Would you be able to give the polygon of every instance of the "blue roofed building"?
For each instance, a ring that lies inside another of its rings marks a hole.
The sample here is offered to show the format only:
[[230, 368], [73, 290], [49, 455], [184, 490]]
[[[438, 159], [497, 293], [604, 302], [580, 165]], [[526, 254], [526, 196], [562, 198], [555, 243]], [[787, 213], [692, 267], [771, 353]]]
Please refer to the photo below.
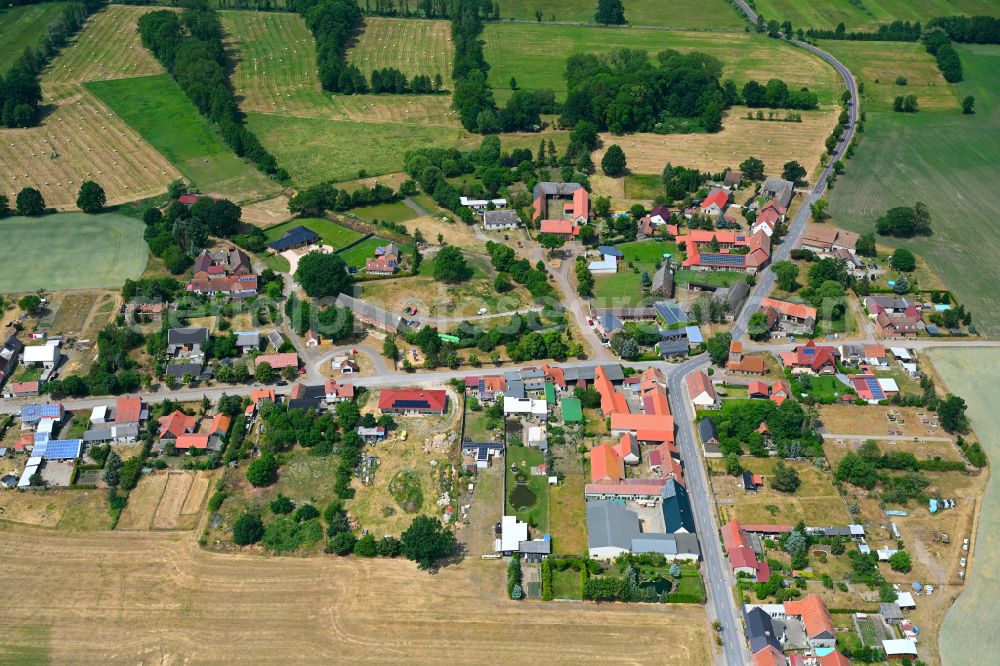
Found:
[[665, 529], [667, 533], [685, 532], [694, 533], [695, 529], [691, 504], [685, 487], [674, 479], [670, 479], [663, 487], [661, 507], [663, 513]]
[[670, 301], [662, 301], [654, 304], [654, 308], [658, 316], [663, 322], [665, 326], [670, 327], [682, 325], [686, 325], [689, 321], [687, 314], [683, 311], [677, 303]]

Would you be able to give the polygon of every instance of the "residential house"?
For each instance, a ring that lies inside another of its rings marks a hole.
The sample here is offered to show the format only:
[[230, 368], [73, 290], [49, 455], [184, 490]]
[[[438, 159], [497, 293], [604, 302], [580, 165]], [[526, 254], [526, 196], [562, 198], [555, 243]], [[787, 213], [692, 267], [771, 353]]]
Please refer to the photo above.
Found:
[[386, 437], [386, 429], [381, 426], [368, 427], [358, 426], [356, 432], [365, 444], [372, 444], [382, 442]]
[[782, 648], [781, 638], [776, 633], [773, 620], [769, 614], [759, 607], [744, 609], [745, 635], [749, 643], [751, 654], [755, 654], [769, 646], [781, 652]]
[[741, 341], [736, 340], [732, 340], [730, 346], [729, 354], [726, 366], [728, 372], [752, 375], [763, 375], [767, 373], [768, 369], [764, 355], [744, 355]]
[[697, 423], [699, 436], [706, 457], [722, 457], [716, 425], [711, 417], [706, 417]]
[[0, 384], [12, 375], [16, 369], [23, 348], [23, 344], [15, 335], [11, 335], [0, 349]]
[[334, 404], [351, 400], [355, 397], [355, 390], [353, 384], [347, 383], [339, 383], [332, 379], [327, 379], [324, 384], [324, 392], [326, 401], [330, 404]]
[[505, 448], [503, 442], [481, 442], [465, 441], [462, 445], [462, 450], [463, 454], [475, 457], [477, 469], [485, 469], [491, 467], [492, 457], [501, 455]]
[[510, 210], [488, 210], [483, 213], [483, 228], [488, 231], [496, 231], [517, 229], [522, 224], [516, 211]]
[[184, 381], [185, 377], [198, 381], [211, 379], [213, 375], [213, 369], [200, 363], [191, 363], [179, 362], [177, 363], [168, 363], [165, 367], [165, 375], [177, 381]]
[[673, 298], [674, 294], [674, 272], [670, 259], [665, 259], [658, 270], [652, 275], [651, 294], [655, 297]]
[[399, 246], [394, 243], [390, 243], [387, 247], [378, 246], [375, 251], [375, 256], [366, 259], [365, 272], [371, 275], [391, 276], [398, 271], [401, 251]]
[[216, 414], [213, 418], [205, 432], [211, 437], [216, 437], [220, 438], [225, 437], [228, 433], [232, 424], [232, 420], [230, 416], [223, 414]]
[[751, 658], [753, 666], [787, 666], [788, 662], [783, 653], [772, 645], [768, 644], [752, 654]]
[[904, 297], [881, 295], [865, 297], [864, 302], [865, 307], [871, 317], [875, 317], [883, 312], [890, 315], [897, 314], [905, 314], [914, 319], [919, 319], [920, 315], [918, 303]]
[[597, 250], [603, 259], [593, 261], [588, 264], [588, 269], [594, 274], [613, 274], [617, 272], [619, 262], [623, 256], [622, 252], [613, 246], [599, 246]]
[[148, 410], [143, 403], [141, 397], [137, 395], [117, 396], [114, 422], [119, 425], [132, 423], [139, 424], [148, 418]]
[[859, 399], [864, 400], [870, 404], [877, 404], [884, 400], [888, 400], [899, 393], [898, 387], [894, 379], [890, 378], [880, 378], [870, 374], [854, 375], [848, 378], [852, 386], [855, 390]]
[[398, 334], [406, 328], [406, 321], [402, 316], [394, 314], [359, 299], [354, 298], [345, 294], [339, 294], [335, 303], [336, 307], [349, 308], [361, 323], [389, 333]]
[[336, 356], [331, 362], [332, 369], [343, 374], [353, 374], [359, 372], [359, 365], [353, 358], [346, 356]]
[[737, 519], [733, 518], [730, 522], [723, 526], [721, 530], [724, 549], [727, 553], [730, 565], [734, 574], [743, 573], [752, 576], [759, 582], [767, 581], [771, 574], [770, 569], [766, 562], [759, 561], [749, 541], [747, 533]]
[[761, 303], [761, 311], [768, 315], [769, 331], [778, 325], [786, 332], [794, 334], [808, 334], [814, 330], [817, 318], [817, 309], [806, 305], [788, 302], [772, 298], [762, 298]]
[[307, 386], [301, 383], [295, 383], [289, 393], [287, 400], [287, 405], [289, 409], [299, 409], [320, 411], [324, 407], [323, 403], [326, 397], [325, 385], [321, 385]]
[[31, 397], [39, 395], [42, 383], [43, 382], [37, 381], [20, 382], [16, 382], [9, 384], [4, 394], [4, 397], [14, 398], [25, 397]]
[[20, 418], [23, 426], [36, 426], [46, 421], [50, 421], [54, 424], [60, 423], [64, 416], [64, 412], [62, 404], [58, 403], [35, 403], [22, 407], [19, 413]]
[[794, 183], [780, 178], [767, 178], [761, 188], [759, 194], [765, 198], [775, 200], [779, 205], [787, 210], [789, 208], [794, 192]]
[[723, 189], [716, 189], [707, 196], [702, 202], [699, 207], [699, 212], [704, 215], [714, 219], [721, 215], [728, 205], [730, 196], [729, 190]]
[[293, 368], [298, 370], [299, 364], [299, 359], [296, 352], [281, 353], [261, 354], [254, 359], [255, 368], [265, 363], [269, 365], [275, 370], [282, 370], [286, 368]]
[[551, 204], [555, 202], [562, 202], [560, 217], [567, 219], [578, 225], [586, 223], [589, 219], [589, 195], [586, 189], [577, 183], [538, 182], [533, 189], [533, 219], [545, 221], [553, 217], [552, 213]]
[[244, 298], [256, 296], [258, 287], [258, 277], [253, 272], [250, 260], [247, 254], [238, 248], [232, 247], [224, 250], [216, 251], [204, 249], [195, 262], [192, 279], [187, 283], [187, 291], [205, 295], [225, 294], [231, 298]]
[[168, 330], [167, 338], [168, 354], [173, 357], [181, 356], [194, 358], [198, 358], [202, 356], [201, 346], [209, 340], [209, 332], [207, 328], [201, 327], [190, 327], [188, 328], [172, 328]]
[[906, 313], [892, 314], [883, 311], [876, 316], [875, 323], [876, 332], [880, 337], [887, 338], [903, 338], [916, 337], [922, 326], [922, 322], [919, 316], [913, 317]]
[[718, 407], [719, 401], [714, 389], [711, 379], [704, 372], [700, 370], [690, 374], [686, 379], [686, 382], [690, 399], [695, 409], [713, 409]]
[[162, 440], [175, 440], [184, 434], [193, 433], [197, 425], [198, 421], [197, 417], [185, 415], [181, 410], [176, 410], [170, 414], [163, 416], [158, 419], [159, 427], [159, 438]]
[[729, 190], [733, 190], [738, 189], [742, 181], [743, 173], [739, 170], [730, 170], [726, 172], [723, 181], [723, 187]]
[[465, 385], [466, 391], [473, 394], [482, 402], [492, 403], [497, 397], [503, 395], [507, 384], [505, 377], [501, 375], [487, 375], [489, 376], [467, 377], [465, 381]]
[[806, 631], [806, 635], [809, 645], [814, 649], [836, 648], [836, 635], [831, 615], [825, 603], [818, 594], [812, 593], [799, 600], [785, 601], [784, 606], [784, 614], [789, 617], [794, 617], [800, 619]]
[[689, 230], [688, 235], [676, 237], [678, 245], [685, 248], [687, 254], [681, 266], [695, 270], [732, 271], [754, 274], [769, 262], [771, 251], [771, 239], [766, 233], [760, 232], [751, 234], [741, 231]]
[[863, 348], [863, 358], [865, 363], [872, 366], [877, 366], [881, 367], [888, 366], [888, 359], [885, 347], [880, 344], [865, 344]]
[[592, 483], [614, 483], [622, 481], [625, 477], [624, 462], [612, 446], [605, 444], [600, 444], [591, 449], [591, 475]]
[[41, 367], [47, 370], [51, 370], [57, 367], [61, 358], [59, 348], [60, 342], [57, 340], [48, 340], [44, 345], [24, 346], [21, 361], [25, 366], [34, 367]]
[[236, 346], [239, 350], [241, 354], [246, 354], [250, 352], [257, 351], [261, 349], [262, 338], [260, 333], [255, 331], [248, 331], [244, 332], [236, 332]]
[[814, 340], [809, 340], [805, 345], [801, 345], [789, 352], [781, 352], [779, 355], [784, 366], [792, 369], [793, 372], [806, 372], [814, 374], [831, 374], [836, 372], [836, 348], [832, 346], [817, 346]]
[[448, 400], [447, 391], [413, 388], [405, 389], [384, 389], [380, 392], [378, 407], [383, 414], [417, 415], [422, 414], [445, 414]]
[[299, 226], [287, 231], [282, 237], [268, 245], [269, 249], [277, 253], [318, 243], [321, 240], [319, 234], [304, 226]]

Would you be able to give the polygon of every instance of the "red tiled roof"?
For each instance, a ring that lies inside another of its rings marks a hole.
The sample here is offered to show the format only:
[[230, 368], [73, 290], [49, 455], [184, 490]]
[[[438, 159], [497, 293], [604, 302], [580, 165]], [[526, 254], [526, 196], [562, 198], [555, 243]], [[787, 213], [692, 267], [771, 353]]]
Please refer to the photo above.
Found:
[[686, 380], [689, 393], [692, 399], [706, 392], [714, 401], [716, 395], [712, 383], [707, 374], [700, 370], [689, 375]]
[[214, 434], [219, 434], [223, 435], [228, 433], [231, 423], [231, 419], [228, 415], [218, 414], [213, 419], [211, 422], [207, 432], [209, 435]]
[[209, 441], [209, 434], [204, 433], [200, 434], [186, 434], [178, 436], [175, 443], [175, 448], [180, 450], [195, 449], [207, 449]]
[[611, 446], [605, 444], [601, 444], [591, 449], [591, 476], [593, 482], [611, 481], [616, 482], [624, 479], [624, 465], [622, 460]]
[[761, 300], [761, 308], [772, 307], [783, 315], [803, 319], [811, 318], [815, 320], [817, 316], [817, 312], [816, 308], [801, 304], [797, 304], [770, 298], [765, 298]]
[[127, 396], [119, 396], [116, 400], [116, 410], [115, 423], [137, 423], [140, 421], [142, 408], [142, 401], [139, 395], [131, 395]]
[[39, 391], [40, 385], [39, 381], [35, 380], [36, 381], [17, 382], [10, 385], [11, 393], [25, 393], [32, 392], [36, 393]]
[[729, 348], [730, 353], [742, 353], [742, 345], [741, 341], [736, 340], [732, 340], [730, 344], [730, 350]]
[[835, 636], [835, 630], [831, 616], [822, 598], [814, 592], [800, 600], [787, 601], [783, 604], [786, 615], [800, 616], [805, 627], [807, 635], [810, 639], [814, 638], [824, 633], [828, 633], [831, 637]]
[[572, 220], [542, 220], [539, 229], [540, 233], [547, 233], [565, 235], [578, 235], [579, 229]]
[[764, 357], [759, 355], [748, 355], [743, 357], [740, 361], [727, 362], [727, 369], [751, 374], [762, 374], [767, 372], [767, 366]]
[[402, 408], [397, 403], [409, 401], [422, 402], [427, 404], [427, 410], [443, 412], [447, 403], [447, 393], [443, 390], [415, 389], [383, 389], [380, 394], [379, 403], [379, 409], [387, 409]]
[[729, 194], [727, 191], [720, 189], [707, 197], [702, 203], [700, 207], [704, 210], [712, 206], [713, 204], [721, 208], [727, 204], [729, 199]]
[[752, 655], [752, 660], [753, 666], [786, 666], [786, 661], [783, 653], [770, 644], [769, 643]]
[[750, 533], [778, 534], [791, 532], [793, 528], [791, 525], [769, 524], [742, 524], [742, 528], [745, 532]]
[[819, 666], [850, 666], [850, 660], [837, 650], [833, 651], [819, 658]]
[[625, 396], [616, 391], [611, 381], [607, 376], [602, 365], [595, 369], [594, 387], [601, 396], [601, 406], [603, 414], [606, 416], [616, 413], [628, 413], [628, 408]]
[[339, 383], [331, 379], [327, 379], [324, 384], [324, 390], [326, 395], [334, 395], [339, 398], [353, 398], [355, 393], [353, 384], [347, 383]]
[[748, 394], [751, 396], [757, 395], [770, 396], [770, 390], [768, 384], [762, 381], [757, 380], [755, 381], [751, 381], [748, 386]]
[[670, 441], [673, 441], [674, 419], [671, 415], [643, 414], [634, 414], [617, 412], [611, 414], [611, 431], [636, 431], [638, 436], [638, 431], [661, 431], [670, 433]]
[[297, 368], [299, 361], [297, 353], [293, 352], [281, 353], [263, 354], [256, 357], [255, 362], [255, 366], [263, 363], [267, 363], [274, 369], [282, 369], [288, 367], [293, 367]]
[[734, 570], [740, 568], [748, 568], [756, 570], [758, 565], [758, 559], [750, 545], [749, 541], [738, 520], [734, 518], [721, 529], [724, 548], [728, 554], [731, 566]]
[[268, 399], [272, 402], [275, 402], [275, 393], [273, 388], [267, 388], [265, 389], [257, 389], [251, 390], [250, 398], [253, 404], [258, 405], [261, 399]]
[[197, 418], [193, 416], [188, 416], [179, 410], [176, 410], [170, 414], [162, 417], [158, 421], [160, 425], [160, 431], [159, 435], [161, 438], [168, 434], [173, 435], [175, 438], [193, 430], [197, 423]]
[[880, 344], [866, 344], [864, 347], [864, 356], [867, 358], [885, 358], [886, 354], [885, 347]]
[[661, 494], [665, 485], [669, 482], [669, 479], [651, 479], [629, 478], [614, 482], [596, 482], [585, 485], [585, 494], [606, 494], [629, 495], [656, 496]]

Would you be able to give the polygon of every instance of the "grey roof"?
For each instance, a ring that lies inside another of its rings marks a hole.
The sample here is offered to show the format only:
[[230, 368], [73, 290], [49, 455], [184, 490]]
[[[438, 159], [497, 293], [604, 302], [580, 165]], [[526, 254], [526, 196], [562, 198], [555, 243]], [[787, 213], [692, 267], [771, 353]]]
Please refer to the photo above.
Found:
[[208, 367], [203, 368], [202, 364], [190, 363], [174, 363], [166, 365], [165, 373], [170, 376], [178, 379], [182, 378], [185, 374], [189, 374], [196, 378], [210, 378], [213, 373], [212, 369]]
[[271, 249], [280, 252], [285, 250], [303, 245], [314, 243], [320, 239], [319, 235], [314, 231], [304, 226], [298, 226], [286, 232], [282, 237], [267, 246]]
[[127, 423], [112, 425], [107, 427], [90, 429], [84, 432], [82, 439], [85, 443], [107, 441], [120, 438], [137, 438], [139, 433], [139, 428], [138, 423]]
[[685, 487], [673, 479], [669, 479], [663, 488], [661, 506], [664, 518], [664, 523], [668, 534], [683, 530], [693, 534], [695, 529], [690, 501]]
[[685, 356], [689, 354], [689, 343], [685, 333], [685, 336], [671, 337], [662, 340], [658, 345], [658, 351], [662, 357]]
[[866, 297], [865, 302], [867, 308], [871, 303], [886, 309], [899, 310], [904, 310], [915, 303], [906, 297], [888, 296], [882, 296], [870, 296]]
[[903, 615], [899, 606], [895, 603], [880, 603], [880, 613], [885, 620], [894, 619], [902, 619]]
[[[564, 368], [564, 380], [568, 383], [575, 383], [581, 380], [592, 382], [595, 377], [596, 364], [587, 366], [571, 367]], [[601, 366], [607, 378], [613, 382], [620, 382], [624, 380], [624, 373], [622, 367], [618, 364], [605, 364]]]
[[283, 336], [280, 331], [276, 330], [271, 330], [267, 335], [268, 340], [273, 347], [276, 351], [284, 344], [285, 340]]
[[631, 552], [638, 554], [652, 552], [656, 552], [671, 556], [682, 555], [691, 555], [700, 556], [700, 550], [696, 535], [683, 533], [671, 534], [649, 533], [643, 533], [632, 539]]
[[544, 380], [545, 375], [543, 370], [536, 368], [531, 368], [529, 369], [522, 369], [520, 372], [520, 379], [523, 381], [534, 379], [540, 379]]
[[699, 436], [703, 443], [712, 439], [717, 439], [718, 437], [717, 430], [713, 420], [711, 417], [707, 417], [698, 423], [698, 428]]
[[236, 332], [236, 346], [241, 347], [248, 346], [259, 347], [260, 343], [261, 337], [259, 332], [253, 331], [255, 332]]
[[744, 613], [745, 629], [745, 634], [750, 644], [751, 652], [755, 653], [769, 645], [782, 652], [781, 643], [776, 635], [772, 619], [770, 615], [760, 607], [755, 607]]
[[712, 298], [723, 301], [728, 307], [730, 313], [735, 317], [738, 313], [749, 292], [749, 288], [745, 281], [741, 280], [736, 280], [732, 285], [718, 289], [712, 294]]
[[551, 541], [548, 539], [539, 539], [539, 540], [520, 541], [518, 551], [525, 554], [540, 554], [547, 555], [551, 553]]
[[632, 539], [640, 535], [638, 517], [636, 513], [627, 509], [623, 503], [607, 500], [586, 502], [588, 543], [590, 548], [617, 547], [626, 550], [630, 550], [632, 546]]
[[506, 225], [511, 224], [520, 225], [520, 218], [515, 210], [505, 209], [503, 210], [486, 210], [483, 214], [484, 225]]
[[686, 314], [676, 303], [668, 301], [662, 301], [654, 304], [654, 307], [657, 313], [664, 321], [667, 326], [682, 323], [688, 323], [689, 319]]
[[207, 328], [201, 327], [190, 327], [188, 328], [172, 328], [168, 330], [168, 345], [177, 345], [200, 344], [205, 343], [209, 337], [209, 332]]
[[741, 182], [742, 178], [742, 171], [736, 170], [729, 170], [725, 175], [723, 182], [724, 185], [737, 185]]
[[669, 296], [673, 296], [673, 287], [674, 275], [669, 261], [665, 261], [655, 273], [652, 277], [652, 283], [651, 287], [654, 292], [662, 292]]
[[778, 178], [767, 178], [761, 188], [761, 193], [768, 197], [772, 197], [777, 200], [779, 205], [786, 208], [789, 206], [793, 194], [794, 186], [793, 182]]
[[597, 322], [601, 329], [607, 334], [615, 332], [624, 329], [624, 325], [620, 319], [609, 311], [605, 311], [597, 317]]
[[612, 382], [616, 382], [624, 381], [625, 378], [623, 370], [621, 366], [617, 364], [607, 364], [600, 366], [603, 368], [605, 376]]
[[360, 299], [356, 299], [345, 294], [339, 294], [335, 303], [339, 307], [347, 307], [357, 314], [361, 315], [392, 328], [402, 328], [404, 325], [404, 320], [402, 316], [394, 314]]
[[616, 257], [623, 257], [623, 252], [614, 246], [601, 245], [603, 246], [598, 246], [597, 251], [603, 255], [608, 255]]
[[579, 183], [544, 182], [538, 182], [533, 190], [533, 198], [538, 199], [541, 194], [548, 196], [569, 196], [582, 187]]
[[508, 380], [504, 392], [504, 396], [513, 398], [522, 399], [526, 398], [524, 383], [518, 379], [513, 380]]

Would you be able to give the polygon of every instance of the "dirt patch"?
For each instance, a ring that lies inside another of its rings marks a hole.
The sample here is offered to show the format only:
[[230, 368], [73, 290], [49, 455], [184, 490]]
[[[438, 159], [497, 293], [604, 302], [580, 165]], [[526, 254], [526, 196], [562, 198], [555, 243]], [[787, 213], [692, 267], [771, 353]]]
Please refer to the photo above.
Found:
[[98, 298], [97, 294], [86, 293], [84, 294], [69, 294], [64, 297], [59, 305], [56, 315], [51, 328], [51, 333], [70, 334], [79, 332], [87, 320]]
[[307, 254], [314, 252], [320, 252], [327, 254], [333, 252], [333, 248], [327, 245], [319, 244], [285, 251], [279, 254], [288, 261], [290, 267], [288, 273], [290, 275], [294, 275], [297, 270], [297, 266], [300, 259]]
[[174, 529], [178, 527], [178, 518], [193, 480], [193, 473], [176, 473], [170, 472], [167, 476], [167, 483], [153, 518], [152, 526], [157, 529]]
[[267, 228], [291, 219], [292, 215], [288, 208], [289, 198], [283, 194], [279, 196], [242, 206], [242, 214], [241, 218], [243, 222], [262, 228]]
[[[827, 432], [835, 434], [870, 436], [889, 436], [891, 428], [899, 437], [948, 437], [947, 433], [935, 425], [937, 421], [936, 414], [921, 408], [872, 405], [819, 405], [820, 420]], [[891, 414], [895, 420], [888, 419]]]

